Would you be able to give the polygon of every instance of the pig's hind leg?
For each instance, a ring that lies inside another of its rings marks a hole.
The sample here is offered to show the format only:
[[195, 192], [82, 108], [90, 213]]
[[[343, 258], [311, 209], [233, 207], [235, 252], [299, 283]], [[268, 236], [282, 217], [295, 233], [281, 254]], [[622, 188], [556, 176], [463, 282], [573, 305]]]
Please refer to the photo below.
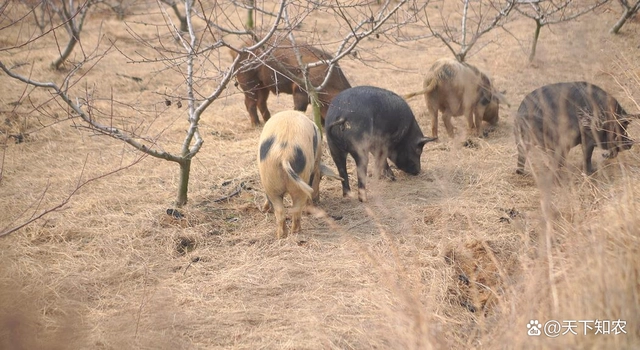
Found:
[[343, 196], [348, 196], [351, 190], [350, 189], [346, 163], [347, 161], [347, 152], [340, 149], [334, 144], [332, 142], [328, 142], [329, 147], [332, 158], [338, 170], [339, 175], [342, 179], [341, 183], [342, 183]]
[[376, 165], [375, 169], [376, 169], [375, 177], [379, 179], [384, 177], [392, 181], [396, 180], [393, 172], [388, 163], [387, 157], [387, 153], [381, 150], [376, 153], [376, 157], [375, 159]]
[[362, 202], [367, 202], [366, 191], [367, 168], [368, 166], [368, 152], [356, 152], [352, 154], [357, 166], [358, 193], [358, 199]]

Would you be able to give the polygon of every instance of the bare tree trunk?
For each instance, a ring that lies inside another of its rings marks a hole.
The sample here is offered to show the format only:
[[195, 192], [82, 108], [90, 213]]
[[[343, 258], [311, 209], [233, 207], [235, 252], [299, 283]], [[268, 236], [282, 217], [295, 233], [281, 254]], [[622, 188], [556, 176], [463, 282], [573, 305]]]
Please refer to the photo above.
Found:
[[537, 44], [540, 32], [542, 27], [542, 23], [538, 20], [536, 20], [536, 28], [534, 34], [533, 40], [529, 57], [529, 62], [532, 62], [535, 56], [536, 52]]
[[[570, 6], [573, 4], [580, 5], [579, 1], [567, 0], [561, 3], [548, 2], [549, 6], [540, 7], [537, 2], [527, 2], [532, 6], [523, 8], [516, 7], [516, 11], [528, 18], [534, 20], [536, 24], [533, 40], [529, 56], [527, 61], [532, 62], [535, 56], [539, 37], [541, 29], [545, 26], [573, 20], [605, 4], [610, 0], [599, 0], [587, 7], [582, 7]], [[622, 2], [627, 0], [619, 0]]]
[[323, 123], [322, 122], [322, 117], [320, 107], [321, 109], [321, 103], [318, 98], [318, 94], [316, 89], [312, 89], [310, 90], [309, 91], [309, 95], [311, 102], [313, 115], [314, 117], [314, 121], [317, 126], [321, 132], [320, 133], [322, 139], [322, 131], [324, 127]]
[[[195, 47], [196, 37], [191, 20], [192, 13], [191, 0], [185, 0], [185, 21], [190, 40], [189, 43], [183, 42], [184, 47], [187, 52], [187, 71], [186, 84], [188, 100], [189, 120], [190, 126], [183, 144], [179, 163], [180, 167], [180, 182], [178, 186], [178, 195], [175, 204], [178, 207], [185, 205], [188, 199], [188, 188], [191, 160], [199, 150], [203, 142], [198, 129], [198, 125], [201, 113], [196, 111], [196, 103], [194, 91], [194, 61], [196, 54]], [[195, 145], [191, 145], [195, 137]]]
[[186, 16], [181, 15], [181, 14], [177, 6], [177, 3], [174, 1], [175, 2], [171, 3], [171, 7], [178, 18], [180, 22], [180, 31], [183, 32], [187, 32], [189, 31]]
[[[469, 0], [465, 0], [464, 3], [462, 21], [461, 25], [462, 33], [462, 37], [461, 52], [466, 52], [467, 44], [467, 39], [466, 41], [467, 33], [467, 26], [466, 26], [469, 3]], [[463, 62], [466, 55], [461, 55], [462, 56], [459, 62]]]
[[179, 163], [180, 167], [180, 174], [178, 188], [178, 192], [175, 204], [176, 207], [182, 207], [187, 203], [188, 199], [188, 188], [190, 175], [190, 171], [191, 159], [184, 159]]
[[189, 31], [188, 25], [186, 17], [187, 14], [183, 15], [181, 14], [176, 1], [174, 0], [160, 0], [160, 3], [161, 2], [168, 5], [174, 12], [174, 13], [180, 22], [180, 28], [179, 30], [184, 33], [185, 33]]
[[621, 1], [624, 11], [621, 17], [609, 31], [610, 34], [618, 34], [621, 28], [626, 22], [626, 21], [640, 10], [640, 0], [639, 0], [631, 7], [627, 5], [626, 1]]
[[92, 0], [87, 0], [84, 4], [80, 5], [76, 8], [74, 8], [73, 1], [69, 1], [69, 3], [62, 1], [62, 8], [58, 10], [58, 14], [65, 23], [64, 23], [70, 37], [66, 47], [65, 48], [57, 59], [51, 63], [51, 68], [57, 70], [68, 59], [76, 45], [80, 40], [80, 34], [90, 6], [92, 5]]
[[51, 68], [56, 70], [60, 69], [60, 67], [68, 58], [72, 52], [75, 46], [79, 40], [79, 33], [78, 33], [74, 31], [70, 38], [69, 42], [68, 42], [66, 47], [57, 59], [51, 63]]
[[253, 17], [255, 4], [255, 0], [248, 0], [248, 4], [250, 7], [248, 10], [247, 16], [246, 29], [253, 29], [254, 27], [254, 21]]

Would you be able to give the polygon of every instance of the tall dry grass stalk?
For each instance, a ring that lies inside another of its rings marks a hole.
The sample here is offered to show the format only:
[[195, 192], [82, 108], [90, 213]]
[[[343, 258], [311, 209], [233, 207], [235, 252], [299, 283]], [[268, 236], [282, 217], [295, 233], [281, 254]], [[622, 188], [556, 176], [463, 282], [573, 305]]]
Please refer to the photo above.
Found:
[[[631, 167], [621, 166], [617, 185], [594, 184], [594, 180], [586, 178], [571, 189], [552, 193], [548, 185], [541, 185], [543, 208], [540, 223], [533, 231], [537, 233], [537, 244], [533, 254], [520, 254], [522, 276], [513, 287], [519, 292], [514, 298], [506, 298], [497, 308], [496, 322], [480, 339], [489, 348], [632, 348], [639, 342], [640, 300], [638, 293], [640, 260], [640, 219], [637, 215], [639, 208], [638, 197], [640, 193], [634, 183], [638, 174], [630, 175]], [[527, 325], [531, 320], [537, 320], [542, 324], [550, 320], [555, 320], [566, 326], [568, 320], [581, 321], [591, 321], [589, 335], [584, 335], [584, 323], [577, 323], [576, 336], [570, 333], [553, 338], [542, 335], [538, 337], [527, 335]], [[595, 335], [595, 320], [626, 321], [626, 334]]]
[[[491, 328], [478, 337], [479, 343], [489, 348], [587, 348], [628, 349], [635, 348], [640, 341], [640, 257], [638, 253], [640, 249], [640, 189], [637, 184], [640, 171], [636, 165], [639, 160], [637, 152], [630, 151], [620, 155], [625, 161], [610, 163], [604, 161], [598, 174], [588, 177], [572, 171], [559, 178], [549, 171], [533, 170], [540, 196], [539, 223], [523, 233], [524, 238], [531, 237], [532, 250], [525, 249], [529, 244], [523, 242], [519, 256], [521, 275], [511, 287], [518, 292], [514, 295], [507, 294], [498, 304]], [[629, 74], [637, 70], [637, 65], [624, 58], [615, 61], [615, 80], [629, 82], [640, 89], [637, 74], [630, 79]], [[561, 326], [559, 335], [549, 336], [543, 332], [541, 336], [527, 335], [527, 324], [536, 319], [540, 325], [553, 320], [558, 321]], [[597, 334], [596, 321], [610, 322], [610, 334]], [[624, 320], [626, 333], [614, 334], [612, 321]], [[574, 321], [576, 336], [569, 331], [570, 321]], [[621, 89], [632, 99], [629, 88], [621, 85]]]
[[[365, 253], [403, 306], [406, 319], [414, 319], [412, 333], [407, 337], [415, 341], [403, 344], [400, 348], [437, 348], [441, 346], [460, 348], [510, 349], [546, 348], [551, 349], [634, 349], [640, 342], [640, 208], [640, 188], [638, 184], [640, 158], [636, 150], [619, 154], [621, 161], [603, 161], [597, 174], [586, 176], [578, 168], [558, 169], [547, 158], [545, 166], [533, 166], [532, 171], [539, 194], [539, 206], [531, 216], [514, 220], [514, 225], [521, 234], [519, 239], [498, 247], [492, 246], [491, 241], [473, 238], [461, 238], [462, 243], [446, 252], [443, 257], [455, 267], [442, 275], [449, 277], [437, 282], [450, 285], [447, 292], [455, 295], [449, 307], [459, 308], [458, 301], [470, 312], [467, 317], [448, 319], [442, 309], [443, 303], [432, 295], [428, 298], [411, 288], [416, 282], [411, 272], [416, 266], [399, 257], [395, 240], [387, 234], [379, 216], [368, 208], [367, 212], [392, 252], [395, 267], [392, 272], [369, 252]], [[628, 73], [638, 69], [632, 62], [619, 60], [616, 64], [625, 81], [638, 82], [638, 76], [629, 79]], [[541, 327], [539, 336], [528, 335], [528, 325], [535, 320]], [[435, 307], [424, 300], [440, 302], [439, 307]], [[464, 281], [452, 282], [451, 277]], [[381, 216], [391, 215], [387, 210]], [[555, 322], [556, 330], [549, 326]], [[452, 332], [448, 327], [459, 329]]]

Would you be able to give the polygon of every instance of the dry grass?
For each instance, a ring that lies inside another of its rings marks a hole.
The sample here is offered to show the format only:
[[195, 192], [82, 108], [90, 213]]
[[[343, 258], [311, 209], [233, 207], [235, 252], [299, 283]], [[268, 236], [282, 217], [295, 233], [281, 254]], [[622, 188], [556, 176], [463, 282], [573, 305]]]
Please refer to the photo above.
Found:
[[[342, 197], [338, 182], [323, 182], [320, 207], [330, 216], [305, 216], [302, 233], [280, 241], [274, 238], [274, 217], [256, 209], [263, 198], [254, 157], [260, 130], [250, 128], [241, 93], [233, 87], [207, 111], [200, 127], [207, 142], [193, 164], [186, 218], [177, 221], [164, 214], [177, 189], [177, 167], [148, 157], [135, 166], [84, 187], [66, 208], [0, 240], [0, 349], [131, 349], [275, 349], [582, 348], [634, 348], [640, 342], [638, 282], [640, 225], [639, 213], [640, 147], [635, 147], [613, 160], [595, 159], [599, 171], [590, 178], [580, 175], [580, 150], [571, 151], [568, 176], [560, 186], [517, 175], [511, 117], [524, 95], [543, 84], [572, 80], [590, 80], [613, 94], [630, 112], [640, 112], [638, 22], [628, 23], [619, 37], [605, 34], [618, 15], [615, 5], [567, 24], [544, 29], [533, 65], [526, 62], [533, 24], [519, 18], [507, 26], [513, 36], [497, 31], [487, 39], [495, 40], [468, 61], [490, 73], [499, 89], [506, 89], [512, 106], [504, 109], [497, 129], [471, 149], [443, 135], [438, 143], [428, 144], [422, 158], [424, 171], [416, 177], [397, 172], [397, 182], [369, 181], [369, 204]], [[116, 141], [91, 135], [64, 120], [67, 113], [49, 102], [47, 117], [30, 114], [28, 103], [15, 110], [12, 105], [25, 89], [1, 75], [4, 92], [0, 98], [4, 157], [0, 187], [0, 227], [13, 221], [37, 202], [44, 208], [57, 203], [73, 190], [84, 167], [83, 180], [136, 161], [140, 155]], [[164, 93], [180, 84], [171, 71], [155, 75], [158, 66], [129, 64], [113, 51], [85, 77], [97, 96], [108, 96], [111, 90], [138, 108], [114, 107], [133, 126], [140, 117], [168, 150], [178, 148], [184, 132], [185, 109], [165, 105]], [[423, 75], [434, 60], [449, 53], [435, 40], [396, 46], [383, 38], [363, 41], [363, 55], [367, 49], [390, 62], [366, 65], [350, 58], [341, 63], [352, 85], [376, 85], [404, 94], [420, 88]], [[525, 335], [530, 320], [627, 320], [626, 335], [565, 335], [555, 339]], [[43, 40], [21, 51], [0, 52], [2, 62], [27, 63], [39, 80], [60, 79], [64, 74], [47, 70], [56, 49], [52, 41]], [[103, 35], [120, 40], [126, 50], [141, 50], [125, 31], [122, 23], [104, 14], [88, 21], [84, 41], [95, 44], [101, 25]], [[430, 130], [423, 100], [409, 101], [423, 130]], [[272, 111], [292, 108], [291, 97], [286, 95], [269, 99]], [[3, 47], [20, 35], [11, 28], [1, 31]], [[4, 135], [28, 132], [27, 141], [17, 144]], [[629, 135], [640, 139], [640, 124], [634, 121]], [[34, 104], [48, 101], [48, 94], [35, 92]], [[241, 194], [216, 203], [243, 184]], [[151, 38], [153, 29], [140, 26], [134, 29]], [[324, 14], [317, 14], [318, 28], [331, 19]], [[140, 84], [114, 73], [144, 77]], [[464, 118], [455, 118], [453, 124], [464, 130]], [[141, 16], [128, 17], [132, 27]], [[326, 153], [325, 163], [334, 164]], [[112, 108], [102, 101], [102, 110]]]

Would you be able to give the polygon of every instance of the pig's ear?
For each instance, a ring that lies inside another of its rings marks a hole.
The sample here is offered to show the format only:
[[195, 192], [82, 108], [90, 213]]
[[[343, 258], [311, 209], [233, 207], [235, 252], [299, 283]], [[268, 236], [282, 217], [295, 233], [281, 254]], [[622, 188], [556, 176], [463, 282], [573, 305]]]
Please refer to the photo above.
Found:
[[429, 142], [435, 141], [438, 139], [436, 138], [424, 137], [420, 139], [419, 139], [417, 143], [417, 145], [419, 148], [423, 148], [425, 144]]
[[510, 107], [510, 103], [508, 101], [505, 96], [506, 90], [502, 92], [495, 91], [493, 92], [493, 96], [494, 100], [496, 100], [500, 103], [508, 106], [509, 107]]

